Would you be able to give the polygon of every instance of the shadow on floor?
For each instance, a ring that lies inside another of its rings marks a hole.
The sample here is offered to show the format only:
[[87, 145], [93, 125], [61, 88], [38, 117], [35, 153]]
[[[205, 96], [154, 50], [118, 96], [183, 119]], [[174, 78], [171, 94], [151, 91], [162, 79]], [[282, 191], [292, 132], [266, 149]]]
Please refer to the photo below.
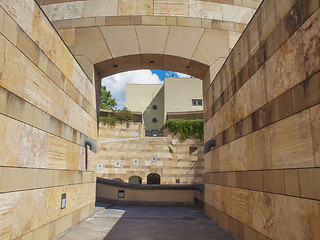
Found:
[[105, 240], [190, 240], [203, 240], [216, 239], [222, 240], [233, 239], [232, 237], [209, 218], [204, 215], [200, 210], [192, 207], [166, 207], [144, 206], [113, 206], [106, 209], [102, 206], [99, 207], [103, 208], [97, 211], [94, 215], [78, 225], [72, 228], [70, 232], [63, 236], [60, 240], [80, 240], [84, 239]]

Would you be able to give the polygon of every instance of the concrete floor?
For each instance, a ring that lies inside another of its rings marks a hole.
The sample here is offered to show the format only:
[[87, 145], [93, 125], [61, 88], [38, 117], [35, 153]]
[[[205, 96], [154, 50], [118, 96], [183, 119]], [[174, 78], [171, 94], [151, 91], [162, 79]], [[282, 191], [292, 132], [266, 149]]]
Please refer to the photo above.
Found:
[[105, 209], [104, 207], [96, 208], [96, 212], [92, 217], [73, 227], [70, 231], [60, 238], [60, 240], [129, 240], [157, 240], [204, 240], [211, 239], [228, 240], [234, 239], [214, 222], [197, 209], [192, 207], [161, 207], [139, 206], [115, 206]]

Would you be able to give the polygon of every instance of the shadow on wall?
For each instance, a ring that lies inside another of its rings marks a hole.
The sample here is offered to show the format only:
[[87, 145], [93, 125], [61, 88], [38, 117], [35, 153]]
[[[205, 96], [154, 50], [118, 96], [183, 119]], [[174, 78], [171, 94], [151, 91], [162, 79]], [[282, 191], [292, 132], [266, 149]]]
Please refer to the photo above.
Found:
[[149, 130], [159, 130], [163, 127], [165, 119], [164, 114], [164, 87], [162, 87], [158, 92], [149, 105], [143, 113], [143, 115], [144, 127]]

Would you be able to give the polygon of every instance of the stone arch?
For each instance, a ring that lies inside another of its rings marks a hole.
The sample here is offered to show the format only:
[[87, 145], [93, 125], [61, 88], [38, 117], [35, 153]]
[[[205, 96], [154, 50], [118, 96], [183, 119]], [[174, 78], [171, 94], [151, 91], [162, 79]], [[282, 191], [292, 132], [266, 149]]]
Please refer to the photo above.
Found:
[[120, 178], [115, 178], [111, 180], [115, 181], [120, 182], [125, 182]]
[[130, 177], [129, 176], [128, 182], [132, 184], [142, 184], [142, 178], [139, 176], [135, 175]]
[[161, 180], [161, 178], [159, 174], [155, 173], [151, 173], [147, 175], [147, 184], [160, 184]]
[[95, 85], [97, 90], [97, 103], [99, 102], [101, 78], [124, 71], [140, 69], [159, 69], [176, 71], [188, 74], [205, 80], [204, 84], [208, 85], [220, 68], [261, 1], [242, 0], [240, 4], [233, 1], [216, 1], [184, 0], [164, 2], [159, 0], [147, 0], [131, 1], [115, 0], [111, 1], [103, 0], [86, 0], [79, 2], [68, 0], [38, 0], [38, 2], [84, 70]]

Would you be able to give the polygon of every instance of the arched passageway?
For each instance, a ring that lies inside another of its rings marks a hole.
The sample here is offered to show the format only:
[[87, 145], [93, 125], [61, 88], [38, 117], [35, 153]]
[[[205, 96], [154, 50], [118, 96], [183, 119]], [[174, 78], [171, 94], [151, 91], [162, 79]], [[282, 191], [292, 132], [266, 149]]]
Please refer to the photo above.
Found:
[[149, 173], [151, 174], [147, 175], [147, 184], [159, 184], [161, 183], [160, 179], [160, 175], [156, 173]]
[[119, 182], [125, 182], [121, 179], [119, 178], [115, 178], [111, 180]]
[[131, 176], [128, 180], [129, 183], [134, 184], [142, 184], [142, 178], [139, 176]]

